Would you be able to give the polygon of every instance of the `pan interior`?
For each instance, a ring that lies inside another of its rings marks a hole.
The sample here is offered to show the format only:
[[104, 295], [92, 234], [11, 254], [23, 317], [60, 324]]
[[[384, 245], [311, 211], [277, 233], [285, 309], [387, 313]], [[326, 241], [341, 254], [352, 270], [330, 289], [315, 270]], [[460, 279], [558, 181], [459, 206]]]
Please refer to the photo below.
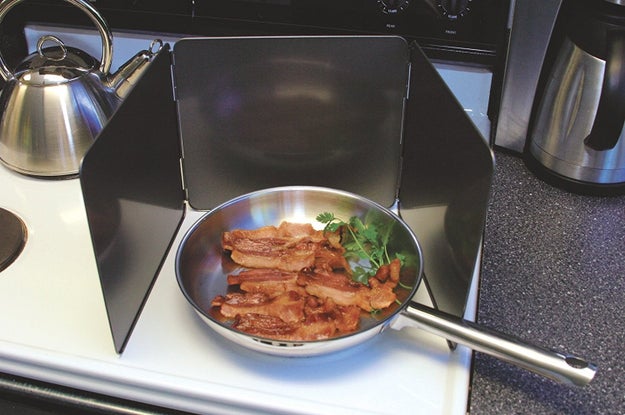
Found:
[[[252, 229], [270, 225], [278, 226], [282, 221], [310, 223], [317, 229], [323, 229], [324, 225], [316, 221], [316, 215], [325, 212], [331, 212], [345, 221], [355, 215], [363, 219], [368, 215], [375, 215], [377, 220], [394, 227], [389, 247], [394, 252], [402, 251], [412, 257], [410, 267], [402, 267], [402, 285], [409, 288], [396, 288], [399, 302], [373, 316], [364, 312], [358, 333], [382, 324], [402, 309], [404, 304], [415, 292], [420, 281], [422, 264], [420, 248], [414, 235], [404, 223], [388, 210], [366, 199], [347, 193], [330, 189], [310, 187], [285, 187], [255, 192], [230, 201], [209, 212], [197, 221], [184, 237], [178, 250], [176, 260], [176, 273], [180, 287], [187, 299], [200, 314], [211, 321], [242, 335], [249, 336], [232, 328], [229, 321], [222, 321], [210, 312], [211, 302], [215, 296], [225, 294], [228, 290], [226, 275], [237, 272], [238, 265], [234, 264], [221, 248], [221, 237], [223, 232], [235, 229]], [[286, 346], [290, 342], [279, 342]]]

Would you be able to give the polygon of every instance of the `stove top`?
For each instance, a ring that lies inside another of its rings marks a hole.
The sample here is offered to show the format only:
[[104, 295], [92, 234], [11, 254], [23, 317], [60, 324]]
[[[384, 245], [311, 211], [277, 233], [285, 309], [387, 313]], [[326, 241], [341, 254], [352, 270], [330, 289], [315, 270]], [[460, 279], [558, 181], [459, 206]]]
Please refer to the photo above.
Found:
[[[355, 348], [326, 356], [310, 358], [283, 358], [265, 355], [234, 345], [211, 331], [189, 306], [177, 287], [174, 272], [174, 249], [168, 256], [123, 354], [115, 353], [103, 300], [78, 180], [46, 181], [23, 176], [2, 168], [0, 172], [0, 192], [3, 204], [21, 216], [28, 227], [29, 239], [22, 253], [13, 264], [2, 272], [0, 280], [0, 371], [106, 394], [197, 413], [274, 413], [395, 414], [399, 413], [462, 414], [466, 410], [472, 351], [462, 346], [451, 352], [444, 339], [416, 330], [390, 330]], [[189, 210], [174, 243], [178, 245], [183, 234], [204, 212]], [[476, 271], [466, 317], [474, 317], [477, 281]], [[428, 303], [426, 292], [418, 291], [417, 300]]]

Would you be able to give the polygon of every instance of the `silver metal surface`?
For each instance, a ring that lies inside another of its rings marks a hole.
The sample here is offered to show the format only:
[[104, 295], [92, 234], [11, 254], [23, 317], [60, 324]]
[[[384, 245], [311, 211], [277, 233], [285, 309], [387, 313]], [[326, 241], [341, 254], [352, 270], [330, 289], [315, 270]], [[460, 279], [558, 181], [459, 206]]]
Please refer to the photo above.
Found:
[[17, 80], [7, 83], [0, 98], [0, 108], [2, 115], [0, 122], [0, 158], [7, 167], [24, 174], [39, 176], [62, 176], [76, 174], [83, 156], [118, 105], [114, 99], [114, 95], [103, 89], [101, 80], [96, 74], [87, 74], [73, 82], [34, 88], [23, 81]]
[[[419, 242], [410, 227], [389, 210], [358, 195], [331, 189], [301, 186], [293, 186], [262, 190], [241, 196], [214, 209], [202, 217], [185, 235], [177, 251], [175, 269], [180, 289], [195, 310], [211, 328], [228, 339], [248, 348], [267, 353], [286, 356], [310, 356], [337, 351], [356, 345], [389, 327], [395, 329], [413, 326], [468, 346], [560, 382], [585, 386], [593, 377], [597, 367], [581, 358], [564, 355], [524, 343], [509, 336], [486, 329], [478, 325], [411, 301], [421, 281], [423, 269], [422, 252]], [[390, 253], [399, 250], [406, 256], [418, 259], [413, 269], [405, 267], [402, 277], [402, 284], [413, 288], [398, 292], [399, 304], [394, 304], [374, 317], [362, 318], [360, 329], [354, 333], [331, 339], [304, 342], [278, 341], [256, 337], [237, 331], [210, 313], [212, 299], [227, 292], [226, 275], [235, 271], [238, 266], [224, 257], [221, 242], [223, 232], [235, 229], [252, 229], [269, 225], [277, 226], [283, 221], [317, 224], [315, 217], [321, 212], [331, 212], [339, 217], [347, 219], [353, 216], [375, 215], [376, 219], [393, 229], [389, 243]]]
[[[141, 52], [127, 63], [114, 74], [109, 73], [112, 60], [112, 35], [104, 20], [92, 6], [81, 0], [66, 0], [86, 13], [97, 26], [102, 42], [102, 59], [101, 63], [80, 50], [67, 47], [55, 36], [43, 36], [38, 43], [38, 51], [18, 66], [18, 70], [12, 73], [0, 55], [0, 74], [7, 82], [0, 96], [0, 160], [9, 168], [28, 175], [51, 177], [76, 175], [84, 155], [156, 52], [150, 50]], [[0, 23], [9, 10], [24, 0], [11, 0], [0, 3]], [[54, 42], [57, 47], [42, 49], [45, 42]]]
[[107, 80], [108, 87], [112, 89], [122, 99], [127, 96], [132, 89], [139, 80], [148, 66], [156, 55], [163, 47], [163, 41], [160, 39], [154, 39], [150, 44], [148, 48], [139, 52], [125, 63], [113, 74]]
[[[96, 25], [102, 40], [102, 60], [99, 74], [88, 68], [70, 68], [71, 77], [58, 71], [52, 71], [47, 67], [34, 68], [14, 75], [0, 55], [0, 74], [7, 82], [0, 97], [0, 158], [7, 167], [24, 174], [51, 177], [77, 174], [82, 157], [119, 104], [119, 100], [103, 85], [102, 80], [108, 73], [112, 58], [112, 35], [103, 19], [91, 5], [81, 0], [65, 0], [86, 13]], [[24, 0], [7, 0], [0, 3], [0, 22], [11, 9]], [[67, 49], [62, 45], [63, 59], [67, 57]], [[43, 50], [39, 50], [40, 57], [44, 58]]]
[[514, 12], [508, 48], [508, 54], [505, 67], [499, 113], [495, 129], [494, 140], [496, 145], [519, 152], [523, 151], [528, 133], [530, 115], [541, 70], [551, 35], [562, 0], [516, 0], [513, 8]]
[[597, 366], [581, 358], [556, 352], [526, 343], [517, 338], [487, 329], [469, 321], [459, 319], [417, 303], [412, 302], [402, 315], [409, 317], [416, 327], [458, 343], [466, 345], [476, 351], [488, 354], [561, 383], [579, 386], [584, 386], [592, 380], [596, 372]]
[[584, 144], [585, 138], [589, 136], [596, 116], [602, 89], [605, 66], [605, 61], [588, 53], [566, 38], [561, 47], [560, 52], [553, 68], [538, 108], [536, 122], [529, 137], [531, 141], [529, 150], [534, 157], [546, 167], [566, 177], [586, 182], [607, 184], [625, 182], [625, 133], [621, 132], [617, 145], [613, 149], [597, 151]]

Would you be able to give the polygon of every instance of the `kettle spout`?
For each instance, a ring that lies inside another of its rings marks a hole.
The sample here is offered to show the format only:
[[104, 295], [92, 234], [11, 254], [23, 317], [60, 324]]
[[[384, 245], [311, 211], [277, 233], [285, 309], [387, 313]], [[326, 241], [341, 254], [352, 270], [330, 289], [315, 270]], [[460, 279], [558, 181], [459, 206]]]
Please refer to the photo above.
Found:
[[106, 83], [121, 99], [125, 98], [140, 78], [143, 73], [153, 59], [163, 47], [163, 43], [161, 39], [156, 39], [151, 42], [149, 49], [141, 51], [125, 63], [114, 73], [107, 78]]

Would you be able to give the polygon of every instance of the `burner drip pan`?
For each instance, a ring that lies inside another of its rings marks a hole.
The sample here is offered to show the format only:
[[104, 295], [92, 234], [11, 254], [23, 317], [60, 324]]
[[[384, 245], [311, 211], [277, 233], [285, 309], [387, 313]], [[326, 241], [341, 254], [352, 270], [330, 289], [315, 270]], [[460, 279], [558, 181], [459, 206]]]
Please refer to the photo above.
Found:
[[19, 217], [3, 208], [0, 208], [0, 229], [2, 230], [0, 233], [0, 271], [2, 271], [8, 267], [19, 255], [21, 253], [26, 241], [27, 235], [26, 227], [24, 223]]

